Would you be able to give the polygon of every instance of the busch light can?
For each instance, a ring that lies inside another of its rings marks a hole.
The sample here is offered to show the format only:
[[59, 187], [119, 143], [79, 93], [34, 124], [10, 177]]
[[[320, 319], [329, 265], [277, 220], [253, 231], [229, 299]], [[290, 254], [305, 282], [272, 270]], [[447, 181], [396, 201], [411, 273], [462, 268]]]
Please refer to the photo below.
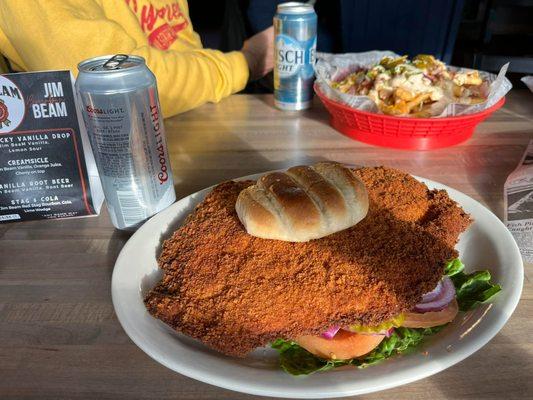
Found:
[[112, 223], [117, 229], [134, 230], [146, 219], [172, 204], [176, 199], [173, 183], [155, 77], [147, 67], [142, 57], [119, 54], [114, 56], [104, 56], [83, 61], [78, 65], [79, 75], [76, 81], [76, 89], [82, 105], [81, 111], [96, 161]]
[[312, 5], [298, 2], [279, 3], [274, 20], [275, 44], [274, 87], [274, 98], [276, 107], [283, 110], [301, 110], [311, 107], [313, 92], [314, 70], [317, 30], [317, 16]]

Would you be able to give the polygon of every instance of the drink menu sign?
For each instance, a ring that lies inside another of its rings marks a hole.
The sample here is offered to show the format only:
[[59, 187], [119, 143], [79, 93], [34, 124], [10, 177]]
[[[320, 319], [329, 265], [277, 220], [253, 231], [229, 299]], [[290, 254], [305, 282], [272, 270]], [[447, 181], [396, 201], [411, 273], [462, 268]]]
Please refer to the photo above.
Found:
[[54, 218], [77, 217], [98, 214], [102, 201], [101, 188], [88, 142], [85, 134], [81, 129], [71, 75], [69, 71], [51, 71], [47, 72], [23, 73], [0, 75], [0, 222]]

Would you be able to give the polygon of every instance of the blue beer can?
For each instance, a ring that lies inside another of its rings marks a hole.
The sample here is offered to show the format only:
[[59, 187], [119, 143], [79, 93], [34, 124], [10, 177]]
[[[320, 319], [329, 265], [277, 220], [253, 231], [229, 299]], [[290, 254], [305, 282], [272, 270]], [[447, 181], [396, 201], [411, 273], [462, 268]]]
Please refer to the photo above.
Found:
[[275, 32], [274, 89], [274, 98], [276, 107], [283, 110], [301, 110], [311, 107], [313, 93], [314, 71], [317, 31], [317, 16], [312, 5], [298, 2], [279, 3], [273, 23]]

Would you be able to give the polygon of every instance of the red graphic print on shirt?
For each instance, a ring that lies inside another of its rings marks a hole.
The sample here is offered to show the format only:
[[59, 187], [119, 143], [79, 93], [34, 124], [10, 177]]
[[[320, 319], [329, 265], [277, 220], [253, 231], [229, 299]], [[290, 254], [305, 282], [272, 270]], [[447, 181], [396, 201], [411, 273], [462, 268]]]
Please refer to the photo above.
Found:
[[187, 27], [189, 22], [176, 1], [172, 1], [160, 7], [156, 7], [151, 3], [141, 0], [125, 0], [128, 5], [137, 16], [143, 31], [148, 36], [148, 40], [151, 46], [163, 50], [167, 50], [170, 46], [178, 37], [178, 33]]

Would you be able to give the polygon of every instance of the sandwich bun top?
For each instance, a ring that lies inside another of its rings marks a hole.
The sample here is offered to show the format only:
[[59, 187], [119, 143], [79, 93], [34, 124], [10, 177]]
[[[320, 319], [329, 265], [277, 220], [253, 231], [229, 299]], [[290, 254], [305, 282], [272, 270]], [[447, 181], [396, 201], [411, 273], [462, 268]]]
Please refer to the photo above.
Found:
[[239, 219], [244, 226], [248, 234], [261, 238], [297, 242], [304, 242], [326, 236], [353, 226], [363, 219], [368, 211], [368, 195], [364, 185], [354, 172], [338, 163], [330, 162], [321, 162], [310, 166], [295, 166], [284, 172], [274, 172], [264, 175], [253, 185], [241, 191], [235, 205]]

